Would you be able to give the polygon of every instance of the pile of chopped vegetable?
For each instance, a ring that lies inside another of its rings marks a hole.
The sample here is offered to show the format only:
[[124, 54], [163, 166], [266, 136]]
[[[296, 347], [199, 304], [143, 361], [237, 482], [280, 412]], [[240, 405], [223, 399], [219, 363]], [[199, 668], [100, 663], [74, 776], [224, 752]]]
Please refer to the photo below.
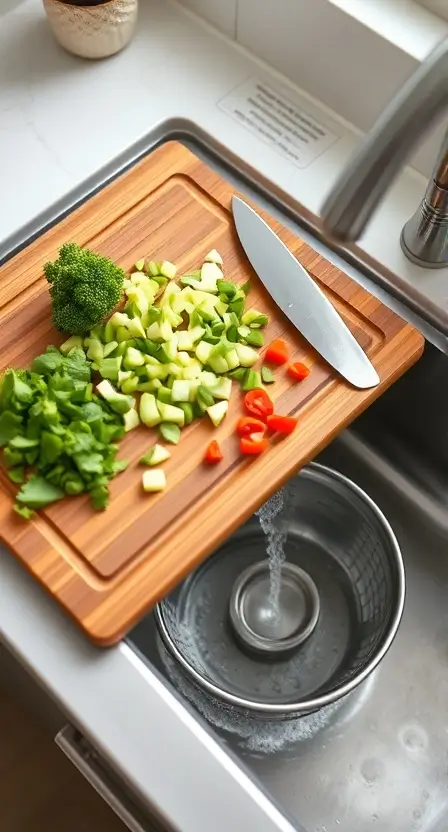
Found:
[[105, 508], [109, 495], [108, 483], [127, 463], [116, 460], [117, 446], [115, 442], [124, 435], [123, 419], [119, 411], [94, 394], [91, 378], [91, 368], [83, 350], [75, 348], [64, 353], [51, 345], [44, 354], [35, 358], [29, 371], [8, 369], [0, 379], [0, 445], [3, 449], [3, 460], [11, 480], [22, 485], [16, 497], [15, 511], [28, 519], [33, 512], [66, 496], [88, 492], [95, 509]]
[[[204, 416], [217, 428], [226, 416], [234, 380], [240, 383], [247, 413], [237, 424], [241, 453], [252, 456], [262, 453], [269, 445], [269, 432], [284, 435], [293, 432], [298, 420], [274, 414], [274, 407], [264, 387], [276, 381], [272, 367], [288, 363], [288, 348], [280, 338], [269, 345], [260, 370], [255, 369], [269, 317], [254, 309], [245, 309], [250, 283], [239, 286], [224, 278], [222, 257], [214, 250], [208, 253], [201, 268], [175, 280], [177, 269], [170, 261], [139, 260], [129, 276], [107, 259], [71, 243], [61, 247], [58, 260], [44, 267], [51, 289], [54, 323], [72, 336], [59, 348], [49, 346], [45, 354], [35, 359], [30, 370], [8, 370], [0, 381], [0, 444], [11, 481], [22, 485], [16, 499], [16, 510], [24, 517], [66, 495], [89, 492], [94, 509], [104, 509], [108, 503], [110, 479], [127, 465], [116, 460], [117, 440], [140, 424], [157, 429], [164, 443], [178, 444], [183, 427]], [[144, 491], [155, 492], [165, 489], [167, 477], [159, 466], [171, 456], [167, 448], [158, 443], [139, 460], [148, 468], [141, 477]], [[204, 461], [215, 465], [224, 458], [216, 439], [207, 448]], [[303, 364], [289, 364], [286, 372], [299, 382], [310, 372]], [[107, 318], [122, 297], [124, 305]]]

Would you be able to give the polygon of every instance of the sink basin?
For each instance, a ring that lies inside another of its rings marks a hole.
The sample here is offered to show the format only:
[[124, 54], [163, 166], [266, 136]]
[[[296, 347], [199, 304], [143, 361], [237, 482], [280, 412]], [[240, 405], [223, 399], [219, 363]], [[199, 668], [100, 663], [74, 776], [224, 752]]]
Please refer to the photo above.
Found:
[[[448, 544], [447, 418], [441, 419], [447, 399], [448, 359], [428, 345], [421, 361], [319, 456], [317, 460], [347, 475], [372, 497], [389, 520], [401, 546], [406, 570], [407, 594], [402, 624], [393, 645], [380, 666], [362, 686], [342, 702], [282, 728], [267, 724], [265, 730], [246, 722], [229, 726], [225, 719], [208, 714], [210, 730], [249, 767], [281, 809], [309, 832], [374, 832], [441, 832], [448, 828], [448, 794], [446, 787], [448, 760]], [[161, 661], [154, 621], [150, 614], [130, 635], [132, 645], [168, 679], [165, 662]], [[202, 721], [201, 700], [185, 687], [175, 668], [174, 679]]]

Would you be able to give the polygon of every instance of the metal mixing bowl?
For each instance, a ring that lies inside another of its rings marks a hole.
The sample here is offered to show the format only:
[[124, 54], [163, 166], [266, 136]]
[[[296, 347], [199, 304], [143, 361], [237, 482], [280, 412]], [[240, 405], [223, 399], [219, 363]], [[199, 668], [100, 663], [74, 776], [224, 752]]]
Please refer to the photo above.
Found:
[[242, 572], [265, 557], [265, 539], [256, 515], [237, 531], [226, 543], [155, 608], [155, 616], [160, 635], [167, 649], [194, 683], [224, 705], [258, 715], [266, 719], [289, 718], [317, 710], [348, 694], [375, 669], [391, 645], [401, 620], [405, 594], [405, 574], [399, 545], [387, 520], [375, 504], [358, 486], [341, 474], [314, 462], [308, 465], [282, 489], [283, 507], [278, 522], [287, 536], [285, 548], [287, 562], [296, 565], [310, 576], [319, 593], [320, 607], [319, 622], [312, 634], [292, 655], [267, 662], [245, 653], [232, 631], [229, 608], [234, 582]]

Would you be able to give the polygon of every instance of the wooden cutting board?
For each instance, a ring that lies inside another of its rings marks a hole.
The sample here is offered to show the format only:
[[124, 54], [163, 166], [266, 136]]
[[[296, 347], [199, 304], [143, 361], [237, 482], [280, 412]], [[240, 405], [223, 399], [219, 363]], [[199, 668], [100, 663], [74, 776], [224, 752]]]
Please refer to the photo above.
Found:
[[[206, 252], [214, 247], [223, 255], [225, 276], [240, 283], [253, 278], [248, 304], [268, 313], [271, 321], [266, 332], [266, 343], [282, 335], [288, 342], [295, 359], [313, 366], [311, 374], [302, 384], [293, 384], [281, 370], [270, 390], [278, 413], [298, 415], [301, 424], [292, 436], [277, 442], [260, 459], [241, 458], [233, 428], [241, 411], [241, 397], [236, 384], [229, 413], [217, 432], [205, 418], [186, 429], [165, 468], [169, 488], [160, 495], [144, 495], [138, 458], [155, 442], [155, 432], [143, 427], [124, 437], [118, 457], [133, 461], [129, 468], [112, 482], [110, 506], [106, 512], [95, 513], [86, 497], [72, 498], [48, 508], [31, 522], [23, 522], [12, 510], [14, 488], [2, 471], [0, 478], [0, 534], [5, 543], [97, 644], [110, 645], [118, 641], [173, 586], [210, 553], [265, 500], [329, 442], [420, 357], [423, 347], [423, 336], [294, 235], [260, 211], [329, 296], [376, 367], [382, 382], [376, 389], [358, 391], [340, 379], [282, 316], [252, 271], [237, 239], [230, 211], [233, 188], [179, 143], [169, 142], [127, 171], [0, 268], [0, 366], [25, 366], [49, 344], [61, 344], [61, 336], [52, 329], [49, 293], [42, 272], [43, 263], [56, 258], [59, 245], [72, 240], [105, 254], [128, 270], [141, 256], [175, 261], [181, 274], [199, 267]], [[212, 437], [219, 439], [225, 460], [214, 468], [202, 465], [204, 450]]]

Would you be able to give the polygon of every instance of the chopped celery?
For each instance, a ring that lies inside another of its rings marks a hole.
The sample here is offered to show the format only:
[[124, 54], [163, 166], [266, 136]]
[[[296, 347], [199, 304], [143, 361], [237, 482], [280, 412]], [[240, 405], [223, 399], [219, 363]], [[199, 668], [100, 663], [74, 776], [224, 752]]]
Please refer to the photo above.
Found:
[[215, 305], [215, 309], [217, 313], [221, 316], [227, 312], [228, 306], [227, 302], [225, 302], [218, 298], [218, 299]]
[[275, 377], [272, 371], [269, 367], [263, 366], [262, 365], [261, 371], [261, 375], [262, 381], [266, 384], [270, 384], [275, 382]]
[[158, 359], [163, 363], [169, 363], [175, 360], [177, 355], [178, 343], [178, 337], [174, 335], [168, 341], [162, 344], [158, 353], [157, 354]]
[[60, 346], [60, 351], [62, 355], [67, 356], [71, 349], [76, 348], [83, 348], [83, 340], [82, 336], [77, 336], [72, 336]]
[[234, 370], [228, 372], [227, 376], [230, 378], [240, 382], [244, 381], [244, 380], [246, 373], [246, 368], [242, 367], [239, 367]]
[[188, 367], [190, 363], [191, 359], [187, 351], [179, 351], [177, 355], [177, 362], [183, 367]]
[[129, 326], [127, 328], [132, 337], [141, 338], [145, 339], [146, 335], [145, 330], [141, 321], [139, 317], [135, 317], [130, 320]]
[[217, 322], [217, 317], [214, 307], [212, 311], [202, 306], [197, 309], [198, 316], [205, 322], [208, 323]]
[[236, 298], [230, 302], [228, 308], [230, 312], [233, 312], [240, 320], [244, 310], [244, 298]]
[[123, 382], [130, 378], [132, 376], [132, 372], [130, 371], [123, 371], [119, 370], [118, 375], [118, 384], [121, 386]]
[[240, 363], [244, 367], [250, 367], [254, 365], [258, 359], [258, 353], [250, 346], [237, 343], [235, 347]]
[[229, 370], [226, 360], [224, 356], [217, 355], [212, 357], [210, 357], [208, 362], [210, 366], [214, 372], [220, 374], [225, 373]]
[[268, 317], [266, 314], [262, 313], [255, 309], [251, 309], [243, 313], [241, 319], [242, 325], [247, 325], [256, 328], [266, 326], [268, 322]]
[[118, 342], [114, 340], [111, 340], [104, 345], [103, 352], [104, 358], [108, 357], [112, 353], [115, 351], [118, 346]]
[[156, 493], [164, 490], [166, 486], [166, 477], [164, 471], [161, 469], [153, 468], [143, 473], [142, 478], [142, 482], [143, 490], [148, 493]]
[[169, 370], [167, 365], [161, 365], [163, 364], [156, 365], [146, 364], [146, 374], [149, 380], [156, 379], [165, 380], [169, 374]]
[[208, 252], [204, 258], [204, 262], [209, 262], [214, 263], [220, 266], [224, 265], [223, 264], [223, 259], [222, 257], [216, 249], [212, 249], [212, 250]]
[[157, 400], [166, 404], [172, 404], [173, 402], [172, 394], [172, 390], [167, 387], [163, 386], [157, 390]]
[[158, 265], [155, 261], [151, 260], [146, 263], [146, 270], [150, 275], [155, 276], [159, 275], [159, 269]]
[[142, 258], [135, 263], [135, 269], [139, 271], [141, 271], [143, 270], [145, 265], [145, 261], [144, 258]]
[[123, 418], [124, 424], [124, 428], [125, 432], [129, 432], [135, 428], [140, 424], [140, 419], [137, 411], [133, 408], [124, 414]]
[[238, 334], [242, 340], [247, 338], [251, 331], [250, 327], [246, 325], [240, 325], [238, 328]]
[[160, 266], [160, 274], [165, 277], [171, 280], [175, 278], [177, 272], [177, 268], [174, 264], [169, 261], [163, 261]]
[[84, 342], [88, 348], [86, 354], [88, 358], [97, 363], [99, 363], [103, 359], [104, 355], [103, 347], [102, 343], [98, 340], [93, 338], [89, 338]]
[[185, 330], [181, 330], [178, 334], [178, 349], [182, 351], [191, 351], [194, 349], [194, 345], [193, 340], [189, 331]]
[[222, 269], [214, 262], [206, 261], [201, 268], [200, 287], [201, 291], [216, 292], [217, 290], [217, 280], [221, 280], [223, 277]]
[[185, 424], [185, 418], [184, 413], [182, 409], [173, 405], [158, 401], [157, 404], [158, 409], [162, 422], [171, 422], [176, 424], [181, 427]]
[[115, 358], [103, 358], [99, 363], [99, 371], [102, 378], [108, 379], [114, 381], [118, 381], [121, 366], [122, 358], [123, 357], [119, 356]]
[[161, 333], [161, 328], [158, 320], [150, 324], [147, 330], [146, 335], [147, 339], [151, 341], [163, 341], [164, 339]]
[[211, 354], [213, 350], [213, 346], [204, 341], [199, 341], [195, 351], [196, 356], [199, 361], [205, 366], [208, 362]]
[[246, 297], [249, 293], [251, 288], [251, 283], [250, 279], [247, 281], [239, 287]]
[[262, 333], [257, 329], [255, 329], [248, 334], [244, 340], [249, 345], [257, 347], [262, 347], [264, 344], [264, 337]]
[[205, 328], [201, 326], [195, 326], [190, 329], [189, 330], [189, 334], [192, 340], [193, 344], [195, 344], [200, 341], [205, 332]]
[[171, 455], [169, 450], [158, 444], [156, 444], [140, 459], [140, 463], [150, 466], [154, 466], [159, 465], [168, 460]]
[[246, 375], [242, 384], [242, 390], [246, 392], [250, 391], [254, 389], [258, 389], [262, 388], [262, 382], [260, 372], [250, 369], [246, 370]]
[[140, 404], [140, 419], [146, 426], [151, 427], [158, 425], [161, 421], [161, 417], [157, 405], [155, 395], [146, 392], [142, 394]]
[[223, 294], [229, 299], [233, 298], [237, 291], [237, 286], [233, 283], [229, 281], [223, 280], [217, 280], [217, 286], [218, 292]]
[[138, 350], [133, 347], [128, 347], [123, 361], [123, 365], [127, 370], [131, 370], [144, 365], [145, 363], [145, 358], [143, 354]]
[[228, 409], [228, 401], [224, 400], [218, 402], [207, 408], [207, 412], [214, 426], [218, 427], [226, 416]]
[[208, 408], [214, 404], [214, 396], [212, 391], [203, 386], [199, 386], [196, 395], [196, 401], [198, 408], [201, 413], [204, 413]]
[[185, 425], [188, 425], [192, 423], [194, 419], [194, 412], [193, 405], [189, 402], [181, 402], [177, 405], [183, 410], [185, 419]]
[[225, 324], [223, 321], [219, 321], [211, 325], [211, 327], [212, 335], [217, 336], [219, 336], [218, 337], [224, 333], [226, 326], [225, 328]]
[[228, 370], [233, 370], [240, 366], [240, 362], [239, 357], [236, 349], [231, 349], [226, 354], [225, 359], [227, 363]]
[[115, 337], [116, 341], [120, 344], [127, 341], [131, 339], [132, 336], [127, 328], [123, 326], [118, 326], [115, 332]]
[[159, 426], [159, 430], [162, 437], [165, 441], [171, 444], [178, 444], [181, 435], [181, 431], [179, 425], [175, 423], [166, 422], [162, 422]]
[[123, 414], [130, 410], [132, 406], [132, 401], [129, 396], [119, 393], [112, 385], [109, 380], [105, 379], [97, 385], [97, 391], [108, 403], [112, 410], [120, 414]]
[[115, 312], [111, 317], [108, 322], [112, 326], [116, 329], [119, 327], [127, 327], [131, 320], [127, 314], [119, 312]]
[[115, 328], [109, 319], [105, 326], [104, 335], [105, 343], [108, 344], [112, 342], [114, 340], [115, 336]]
[[171, 391], [173, 403], [180, 402], [190, 402], [190, 383], [188, 380], [184, 380], [176, 379], [173, 383], [172, 391]]
[[214, 373], [207, 371], [202, 371], [199, 377], [200, 383], [205, 387], [211, 388], [216, 385], [217, 385], [220, 380]]
[[137, 389], [139, 384], [139, 377], [135, 375], [132, 375], [121, 384], [121, 388], [122, 392], [126, 394], [130, 394], [134, 393]]
[[232, 380], [228, 378], [224, 377], [220, 377], [216, 384], [209, 388], [211, 393], [214, 398], [221, 399], [230, 400], [231, 396], [232, 386]]

